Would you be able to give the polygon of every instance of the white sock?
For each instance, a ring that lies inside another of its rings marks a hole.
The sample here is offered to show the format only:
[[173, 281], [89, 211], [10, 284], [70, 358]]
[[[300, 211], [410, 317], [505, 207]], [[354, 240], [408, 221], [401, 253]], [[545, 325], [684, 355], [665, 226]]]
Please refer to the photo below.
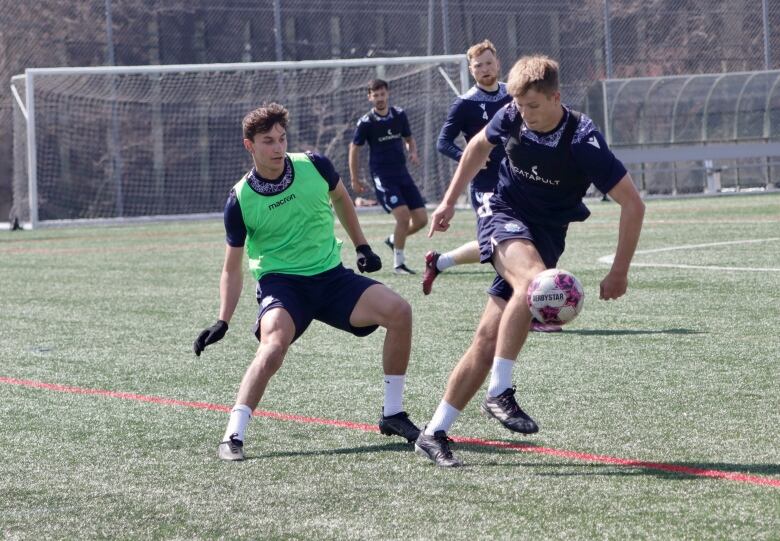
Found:
[[427, 435], [433, 435], [438, 431], [442, 430], [445, 432], [449, 432], [450, 428], [462, 411], [455, 408], [444, 400], [442, 400], [438, 406], [433, 416], [427, 425], [424, 432]]
[[403, 395], [405, 380], [405, 375], [384, 375], [384, 397], [383, 416], [390, 416], [403, 411]]
[[440, 255], [439, 259], [437, 260], [436, 267], [439, 271], [443, 271], [451, 267], [456, 265], [454, 258], [450, 253], [446, 253]]
[[495, 356], [493, 362], [490, 381], [487, 393], [489, 397], [495, 397], [499, 395], [504, 391], [512, 386], [512, 373], [514, 366], [515, 360], [503, 358]]
[[404, 250], [402, 249], [394, 249], [394, 266], [397, 267], [404, 264], [405, 262]]
[[388, 237], [391, 244], [394, 244], [395, 240], [394, 235], [394, 233], [391, 233]]
[[228, 441], [233, 434], [237, 434], [236, 439], [243, 441], [246, 428], [252, 415], [252, 411], [247, 405], [235, 405], [232, 409], [226, 431], [222, 441]]

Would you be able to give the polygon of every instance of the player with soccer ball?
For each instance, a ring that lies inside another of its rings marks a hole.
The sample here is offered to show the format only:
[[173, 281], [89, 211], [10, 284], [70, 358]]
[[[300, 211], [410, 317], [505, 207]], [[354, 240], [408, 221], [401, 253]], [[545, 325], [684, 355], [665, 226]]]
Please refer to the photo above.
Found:
[[485, 162], [494, 146], [501, 144], [507, 153], [500, 167], [498, 189], [479, 211], [478, 234], [482, 262], [492, 264], [498, 274], [488, 292], [489, 297], [473, 341], [451, 374], [443, 399], [415, 444], [416, 451], [444, 468], [462, 465], [450, 450], [447, 432], [490, 373], [490, 383], [481, 410], [511, 431], [526, 434], [538, 432], [537, 423], [520, 408], [515, 398], [512, 375], [515, 362], [527, 337], [532, 317], [526, 297], [529, 285], [540, 272], [555, 267], [563, 251], [569, 222], [586, 220], [590, 213], [582, 200], [591, 183], [621, 206], [616, 253], [610, 270], [600, 284], [600, 299], [618, 299], [627, 291], [629, 267], [638, 242], [644, 215], [644, 205], [625, 167], [609, 150], [603, 137], [588, 117], [562, 104], [558, 79], [558, 63], [545, 56], [528, 56], [518, 59], [509, 74], [506, 87], [514, 99], [496, 113], [485, 128], [469, 141], [444, 198], [432, 216], [429, 235], [447, 230], [454, 215], [454, 205], [459, 195]]

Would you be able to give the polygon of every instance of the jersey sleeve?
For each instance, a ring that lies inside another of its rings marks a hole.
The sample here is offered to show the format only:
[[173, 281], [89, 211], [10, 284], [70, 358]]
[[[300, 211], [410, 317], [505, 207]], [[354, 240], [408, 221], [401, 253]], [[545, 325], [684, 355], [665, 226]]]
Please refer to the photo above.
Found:
[[451, 106], [446, 119], [442, 127], [437, 140], [437, 150], [444, 155], [456, 161], [459, 161], [464, 151], [454, 143], [455, 139], [459, 136], [462, 131], [462, 120], [459, 113], [461, 100], [457, 99]]
[[627, 170], [620, 160], [612, 153], [601, 133], [595, 130], [584, 137], [578, 142], [572, 145], [572, 151], [573, 157], [578, 166], [584, 173], [590, 182], [594, 184], [598, 190], [605, 194], [609, 192], [626, 174]]
[[234, 189], [232, 189], [228, 197], [224, 209], [224, 222], [226, 233], [226, 243], [232, 247], [244, 247], [247, 232], [239, 202]]
[[[516, 117], [516, 109], [512, 108], [513, 104], [511, 102], [498, 110], [485, 127], [485, 134], [489, 142], [494, 145], [502, 144], [505, 139], [509, 136], [511, 126], [513, 121]], [[514, 111], [515, 115], [512, 114]]]
[[401, 121], [401, 136], [405, 138], [411, 136], [412, 134], [407, 116], [405, 111], [401, 110], [399, 114]]
[[369, 125], [368, 121], [362, 118], [358, 122], [355, 131], [352, 142], [354, 145], [361, 146], [365, 144], [367, 140], [368, 136], [369, 129]]
[[340, 179], [340, 176], [332, 163], [326, 156], [313, 152], [305, 152], [319, 173], [327, 182], [329, 187], [329, 192], [336, 188]]

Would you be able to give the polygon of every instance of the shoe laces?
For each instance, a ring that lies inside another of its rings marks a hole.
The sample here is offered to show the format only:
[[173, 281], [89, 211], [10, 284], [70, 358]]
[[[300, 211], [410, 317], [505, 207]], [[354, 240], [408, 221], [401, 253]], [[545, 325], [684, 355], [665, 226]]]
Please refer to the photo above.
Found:
[[511, 392], [506, 392], [506, 394], [499, 397], [497, 397], [500, 404], [504, 410], [512, 416], [516, 414], [524, 415], [523, 409], [522, 410], [514, 397], [516, 387], [511, 387]]
[[446, 435], [446, 433], [438, 434], [440, 433], [434, 433], [433, 438], [439, 443], [442, 455], [447, 458], [452, 458], [453, 454], [448, 445], [454, 441]]
[[236, 452], [238, 450], [242, 449], [243, 445], [243, 441], [236, 438], [237, 434], [233, 434], [227, 441], [228, 445], [232, 452]]

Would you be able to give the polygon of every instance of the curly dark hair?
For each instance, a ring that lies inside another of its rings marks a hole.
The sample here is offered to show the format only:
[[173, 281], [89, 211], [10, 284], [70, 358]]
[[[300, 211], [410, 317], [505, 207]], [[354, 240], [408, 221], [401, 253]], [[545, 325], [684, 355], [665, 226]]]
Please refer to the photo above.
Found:
[[258, 108], [248, 113], [244, 118], [242, 122], [243, 134], [245, 139], [254, 140], [255, 134], [269, 132], [275, 124], [279, 124], [282, 128], [286, 129], [288, 122], [288, 110], [283, 106], [277, 103], [272, 102], [263, 104]]

